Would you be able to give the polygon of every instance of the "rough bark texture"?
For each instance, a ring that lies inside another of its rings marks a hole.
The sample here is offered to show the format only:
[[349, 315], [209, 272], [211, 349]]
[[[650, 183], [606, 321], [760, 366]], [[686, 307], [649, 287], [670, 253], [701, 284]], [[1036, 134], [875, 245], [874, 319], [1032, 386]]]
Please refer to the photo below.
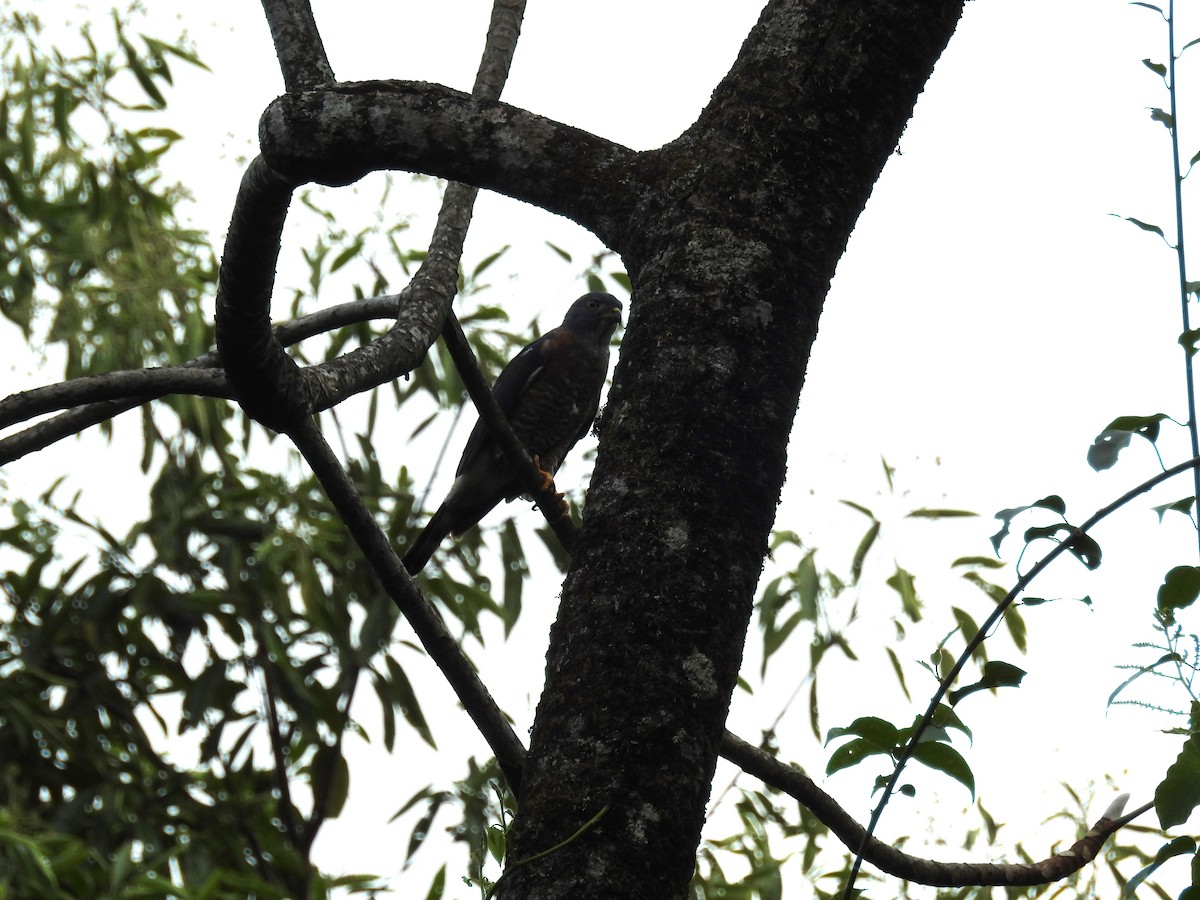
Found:
[[785, 471], [786, 445], [823, 299], [850, 232], [961, 12], [962, 0], [912, 2], [781, 0], [769, 4], [738, 60], [695, 126], [662, 150], [640, 155], [635, 168], [640, 200], [615, 240], [635, 286], [632, 311], [601, 432], [601, 448], [548, 656], [547, 682], [535, 723], [509, 859], [521, 860], [561, 842], [606, 805], [610, 809], [600, 824], [555, 853], [514, 868], [499, 891], [502, 898], [677, 898], [686, 894], [725, 717], [738, 670], [755, 589]]

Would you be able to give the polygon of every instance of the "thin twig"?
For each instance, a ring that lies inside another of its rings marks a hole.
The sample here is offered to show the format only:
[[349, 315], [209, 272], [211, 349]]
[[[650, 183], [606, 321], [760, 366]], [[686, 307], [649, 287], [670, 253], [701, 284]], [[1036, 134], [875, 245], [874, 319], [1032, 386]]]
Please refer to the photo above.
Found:
[[1015, 600], [1032, 581], [1079, 538], [1101, 521], [1145, 492], [1177, 475], [1200, 466], [1200, 455], [1172, 467], [1141, 483], [1095, 513], [1066, 539], [1058, 544], [1024, 575], [1020, 577], [1014, 586], [984, 621], [976, 634], [967, 644], [953, 666], [940, 683], [923, 716], [898, 758], [892, 775], [872, 815], [852, 866], [843, 895], [846, 900], [850, 900], [866, 842], [873, 835], [881, 815], [898, 783], [902, 772], [924, 732], [931, 723], [943, 698], [965, 665]]

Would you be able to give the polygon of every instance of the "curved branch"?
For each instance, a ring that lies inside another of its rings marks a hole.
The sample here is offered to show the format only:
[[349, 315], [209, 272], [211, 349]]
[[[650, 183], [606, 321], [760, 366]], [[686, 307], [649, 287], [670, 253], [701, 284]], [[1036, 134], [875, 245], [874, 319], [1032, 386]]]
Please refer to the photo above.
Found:
[[[0, 429], [46, 413], [87, 404], [0, 440], [0, 467], [33, 452], [169, 393], [191, 393], [207, 396], [232, 397], [215, 351], [211, 351], [180, 366], [116, 372], [76, 379], [11, 395], [0, 401]], [[285, 347], [336, 328], [382, 318], [395, 319], [398, 306], [412, 291], [412, 284], [400, 293], [353, 301], [315, 312], [275, 327], [276, 337]], [[207, 369], [218, 374], [210, 375], [182, 375], [182, 371]]]
[[628, 217], [639, 197], [635, 163], [640, 155], [630, 149], [577, 129], [499, 102], [479, 99], [440, 85], [397, 81], [343, 83], [326, 89], [282, 96], [269, 104], [260, 121], [260, 150], [273, 168], [292, 179], [336, 185], [353, 182], [372, 170], [397, 169], [426, 173], [500, 192], [570, 218], [592, 231], [614, 250], [621, 246]]
[[848, 847], [862, 846], [862, 856], [883, 871], [906, 880], [934, 886], [959, 887], [970, 885], [1029, 886], [1060, 880], [1077, 871], [1097, 856], [1105, 840], [1122, 826], [1152, 807], [1150, 803], [1126, 816], [1121, 815], [1126, 795], [1121, 796], [1084, 836], [1067, 849], [1037, 863], [1025, 864], [947, 863], [912, 856], [873, 837], [807, 776], [726, 731], [719, 746], [721, 755], [747, 772], [798, 800], [829, 828]]
[[287, 92], [309, 89], [336, 81], [308, 0], [261, 0]]

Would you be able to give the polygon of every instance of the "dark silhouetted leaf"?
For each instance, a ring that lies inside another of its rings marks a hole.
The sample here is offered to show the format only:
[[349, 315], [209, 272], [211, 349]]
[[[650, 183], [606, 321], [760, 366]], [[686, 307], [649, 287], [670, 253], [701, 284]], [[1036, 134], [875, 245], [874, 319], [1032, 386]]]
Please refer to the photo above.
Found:
[[[1185, 742], [1177, 758], [1168, 768], [1166, 775], [1155, 791], [1155, 808], [1162, 828], [1169, 828], [1187, 821], [1200, 803], [1200, 734], [1193, 733]], [[1194, 730], [1200, 722], [1200, 703], [1193, 702], [1192, 706], [1191, 725]]]
[[1158, 591], [1157, 600], [1158, 613], [1167, 625], [1174, 622], [1175, 611], [1190, 606], [1200, 594], [1200, 568], [1192, 566], [1177, 566], [1169, 571]]
[[1164, 863], [1171, 858], [1185, 854], [1194, 854], [1196, 850], [1196, 841], [1188, 836], [1179, 836], [1161, 846], [1153, 862], [1135, 874], [1125, 886], [1122, 896], [1127, 899], [1134, 896], [1138, 887], [1156, 870]]

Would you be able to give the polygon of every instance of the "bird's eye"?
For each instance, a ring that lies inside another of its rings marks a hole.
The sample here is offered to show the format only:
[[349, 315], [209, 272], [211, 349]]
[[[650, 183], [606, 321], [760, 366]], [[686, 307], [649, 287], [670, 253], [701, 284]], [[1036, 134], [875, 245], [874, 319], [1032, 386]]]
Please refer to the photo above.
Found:
[[594, 311], [599, 308], [598, 302], [594, 300], [590, 300], [588, 304], [588, 309]]

